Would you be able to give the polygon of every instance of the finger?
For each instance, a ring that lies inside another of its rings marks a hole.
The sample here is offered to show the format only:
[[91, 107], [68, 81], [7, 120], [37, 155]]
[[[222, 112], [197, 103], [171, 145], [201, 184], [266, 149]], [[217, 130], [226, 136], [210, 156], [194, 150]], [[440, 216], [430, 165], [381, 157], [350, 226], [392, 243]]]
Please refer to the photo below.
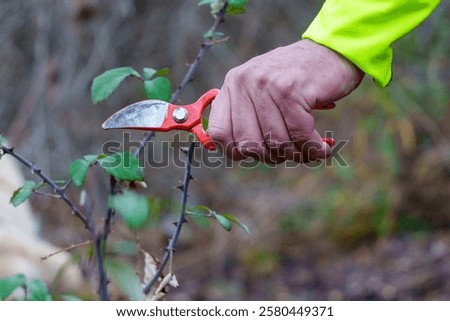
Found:
[[325, 159], [330, 156], [332, 151], [330, 146], [325, 142], [323, 140], [320, 134], [315, 130], [314, 130], [310, 138], [307, 142], [303, 144], [301, 152], [302, 152], [303, 162], [310, 162]]
[[240, 160], [246, 158], [238, 153], [237, 148], [233, 134], [231, 115], [231, 106], [228, 89], [224, 86], [212, 104], [207, 131], [214, 143], [217, 149], [221, 150], [225, 155], [234, 160]]
[[240, 154], [246, 157], [250, 157], [266, 163], [276, 163], [276, 162], [271, 155], [269, 148], [266, 146], [258, 117], [258, 114], [255, 109], [255, 102], [250, 98], [248, 94], [237, 88], [235, 88], [234, 102], [235, 106], [240, 106], [240, 108], [236, 108], [232, 110], [231, 114], [233, 125], [233, 134], [237, 142], [237, 147]]
[[301, 107], [295, 107], [286, 112], [285, 121], [291, 139], [300, 151], [300, 153], [295, 155], [295, 161], [305, 162], [314, 161], [328, 157], [331, 153], [331, 148], [324, 142], [319, 134], [314, 127], [314, 118], [310, 113]]
[[266, 108], [259, 108], [257, 115], [259, 123], [265, 144], [269, 151], [272, 159], [274, 163], [280, 163], [286, 160], [294, 160], [294, 153], [301, 153], [291, 141], [288, 130], [287, 130], [283, 116], [275, 101], [268, 95], [260, 94], [253, 98], [255, 106], [263, 106]]

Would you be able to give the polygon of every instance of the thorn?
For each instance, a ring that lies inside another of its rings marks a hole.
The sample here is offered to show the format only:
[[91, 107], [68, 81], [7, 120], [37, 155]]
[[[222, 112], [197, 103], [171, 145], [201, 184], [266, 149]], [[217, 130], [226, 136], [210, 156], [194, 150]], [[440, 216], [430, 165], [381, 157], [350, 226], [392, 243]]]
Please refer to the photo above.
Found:
[[186, 147], [180, 147], [180, 151], [184, 154], [187, 155], [188, 151], [188, 148]]
[[193, 180], [196, 181], [196, 179], [191, 175], [189, 175], [189, 180]]
[[184, 185], [182, 184], [175, 187], [176, 188], [182, 191], [183, 193], [184, 191]]
[[185, 217], [183, 220], [183, 223], [188, 223], [188, 221]]
[[175, 221], [171, 223], [174, 225], [175, 226], [179, 225], [178, 224], [178, 222]]

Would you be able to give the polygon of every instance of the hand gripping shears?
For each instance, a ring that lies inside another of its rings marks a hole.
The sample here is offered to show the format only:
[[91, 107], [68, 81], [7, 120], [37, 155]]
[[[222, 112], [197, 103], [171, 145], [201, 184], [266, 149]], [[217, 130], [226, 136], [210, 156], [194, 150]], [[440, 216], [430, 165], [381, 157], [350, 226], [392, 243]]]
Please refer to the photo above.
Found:
[[[176, 105], [160, 100], [146, 100], [134, 103], [118, 111], [109, 117], [102, 125], [103, 129], [118, 129], [116, 128], [166, 132], [173, 130], [185, 130], [193, 133], [204, 147], [210, 150], [215, 150], [215, 146], [211, 138], [202, 127], [202, 114], [208, 105], [213, 101], [220, 91], [217, 89], [210, 89], [205, 93], [194, 103], [187, 105]], [[330, 146], [334, 146], [334, 140], [330, 138], [321, 138]], [[315, 108], [319, 109], [326, 109], [333, 108], [335, 104], [330, 104]]]

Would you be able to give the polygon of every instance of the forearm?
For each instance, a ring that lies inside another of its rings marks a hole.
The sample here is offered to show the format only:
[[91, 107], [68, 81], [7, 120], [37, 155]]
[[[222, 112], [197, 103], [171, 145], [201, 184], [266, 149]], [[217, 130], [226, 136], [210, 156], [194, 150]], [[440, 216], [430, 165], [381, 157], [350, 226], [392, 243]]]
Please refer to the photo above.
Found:
[[385, 86], [390, 82], [392, 75], [392, 62], [393, 54], [391, 44], [418, 26], [421, 22], [427, 18], [440, 2], [440, 0], [361, 0], [357, 1], [343, 0], [327, 0], [317, 16], [303, 35], [303, 38], [308, 38], [318, 43], [326, 46], [338, 52], [351, 61], [367, 74], [374, 78], [375, 82], [381, 86]]

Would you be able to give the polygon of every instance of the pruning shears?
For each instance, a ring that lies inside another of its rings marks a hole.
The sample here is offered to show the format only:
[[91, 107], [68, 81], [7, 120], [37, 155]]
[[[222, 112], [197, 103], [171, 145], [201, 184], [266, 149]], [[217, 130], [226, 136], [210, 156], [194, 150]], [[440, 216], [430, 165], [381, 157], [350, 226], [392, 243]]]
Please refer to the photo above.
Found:
[[[166, 132], [173, 130], [183, 130], [188, 131], [194, 134], [203, 146], [209, 150], [215, 150], [216, 148], [211, 138], [202, 127], [202, 114], [208, 105], [213, 101], [220, 91], [217, 89], [210, 89], [199, 98], [196, 102], [186, 105], [176, 105], [160, 100], [145, 100], [134, 103], [121, 109], [109, 117], [102, 125], [102, 129], [129, 129]], [[329, 145], [334, 146], [334, 140], [330, 138], [323, 138], [321, 139]], [[335, 104], [330, 104], [315, 108], [319, 109], [326, 109], [333, 108]]]

